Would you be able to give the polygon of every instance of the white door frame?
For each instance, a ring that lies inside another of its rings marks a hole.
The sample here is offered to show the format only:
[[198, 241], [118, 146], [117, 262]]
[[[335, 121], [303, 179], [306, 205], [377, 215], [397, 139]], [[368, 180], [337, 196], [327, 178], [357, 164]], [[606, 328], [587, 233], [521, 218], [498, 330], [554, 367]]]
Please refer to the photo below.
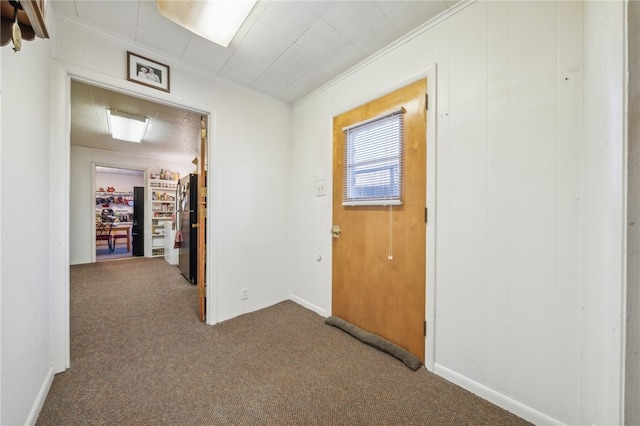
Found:
[[[425, 366], [429, 371], [433, 371], [435, 360], [435, 337], [436, 305], [435, 301], [436, 293], [436, 222], [437, 218], [436, 185], [437, 112], [436, 108], [437, 68], [435, 63], [413, 74], [379, 90], [362, 97], [353, 98], [347, 103], [335, 106], [330, 111], [332, 117], [334, 117], [408, 85], [421, 79], [427, 79], [428, 104], [426, 133], [427, 147], [426, 153], [427, 157], [426, 168], [427, 181], [426, 190], [426, 202], [428, 210], [428, 219], [426, 239], [426, 272], [425, 313], [427, 324], [427, 335], [425, 339]], [[332, 304], [332, 297], [331, 286], [328, 287], [328, 294], [329, 308]], [[332, 165], [328, 168], [333, 171]]]
[[[216, 169], [215, 146], [217, 142], [215, 131], [217, 127], [215, 107], [142, 86], [138, 87], [127, 81], [107, 76], [88, 69], [54, 59], [52, 63], [51, 123], [51, 169], [50, 192], [51, 201], [60, 206], [61, 214], [51, 217], [50, 236], [51, 317], [52, 367], [55, 373], [63, 371], [70, 367], [70, 295], [69, 290], [70, 240], [69, 236], [70, 170], [70, 84], [72, 78], [94, 85], [160, 103], [199, 112], [207, 118], [209, 128], [207, 134], [207, 155], [210, 168], [207, 178], [207, 189], [212, 186], [208, 183], [213, 181]], [[215, 268], [215, 255], [208, 249], [206, 261], [211, 267], [207, 268], [206, 279], [206, 299], [207, 325], [216, 323], [217, 314], [214, 299], [218, 289], [214, 274], [208, 273]], [[216, 223], [216, 208], [207, 208], [207, 223]], [[207, 233], [207, 241], [212, 241], [214, 231], [208, 226]], [[211, 206], [218, 205], [211, 197], [216, 195], [209, 193], [207, 198]]]
[[[91, 187], [92, 191], [91, 196], [92, 201], [94, 196], [94, 191], [96, 187], [96, 167], [102, 167], [122, 169], [133, 170], [138, 170], [143, 172], [143, 178], [146, 183], [147, 177], [147, 173], [145, 169], [129, 166], [115, 165], [111, 163], [99, 162], [92, 161], [91, 166], [92, 164], [91, 181]], [[95, 263], [97, 258], [96, 251], [97, 247], [96, 240], [96, 215], [92, 213], [91, 218], [91, 244], [92, 242], [91, 251], [91, 263]], [[145, 240], [145, 247], [147, 243]], [[146, 206], [146, 200], [145, 203]]]
[[437, 68], [434, 64], [426, 70], [428, 100], [427, 107], [427, 151], [426, 172], [427, 176], [426, 201], [428, 212], [427, 216], [426, 255], [426, 318], [427, 323], [425, 345], [425, 365], [429, 371], [433, 371], [435, 362], [436, 298], [436, 246], [437, 194], [436, 190], [437, 140]]

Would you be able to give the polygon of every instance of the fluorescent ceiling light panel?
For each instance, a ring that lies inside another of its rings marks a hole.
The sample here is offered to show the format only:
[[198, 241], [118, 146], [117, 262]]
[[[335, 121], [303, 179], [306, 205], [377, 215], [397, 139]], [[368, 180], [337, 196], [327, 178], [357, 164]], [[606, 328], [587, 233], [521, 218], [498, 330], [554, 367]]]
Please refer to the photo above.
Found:
[[164, 17], [200, 36], [224, 47], [227, 47], [258, 0], [157, 0], [157, 6]]
[[139, 143], [141, 142], [146, 132], [149, 120], [147, 117], [131, 114], [107, 108], [106, 111], [109, 130], [113, 138], [125, 141]]

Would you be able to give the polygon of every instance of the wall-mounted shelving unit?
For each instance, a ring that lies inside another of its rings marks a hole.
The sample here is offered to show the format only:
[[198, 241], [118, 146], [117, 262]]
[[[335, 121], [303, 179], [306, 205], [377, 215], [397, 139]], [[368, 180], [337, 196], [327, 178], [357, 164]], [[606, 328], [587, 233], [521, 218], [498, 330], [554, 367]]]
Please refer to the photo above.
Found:
[[95, 191], [96, 206], [96, 214], [99, 216], [103, 209], [111, 209], [114, 215], [124, 221], [130, 222], [133, 210], [133, 193], [128, 191]]
[[148, 234], [150, 237], [149, 251], [148, 256], [152, 257], [165, 255], [166, 243], [165, 239], [172, 237], [165, 233], [172, 228], [165, 225], [172, 222], [175, 213], [177, 181], [157, 179], [149, 179], [148, 185], [149, 201], [149, 210], [151, 217], [149, 224]]

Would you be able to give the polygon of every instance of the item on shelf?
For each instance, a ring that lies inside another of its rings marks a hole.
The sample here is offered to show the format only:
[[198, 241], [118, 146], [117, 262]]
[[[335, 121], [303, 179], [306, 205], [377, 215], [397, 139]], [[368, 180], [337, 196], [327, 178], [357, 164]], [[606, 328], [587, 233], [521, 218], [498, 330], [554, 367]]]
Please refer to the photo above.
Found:
[[101, 216], [104, 219], [114, 216], [114, 212], [113, 209], [112, 209], [104, 208], [106, 209], [102, 209]]
[[166, 232], [166, 226], [172, 218], [175, 213], [175, 193], [178, 183], [172, 180], [173, 175], [169, 170], [162, 168], [158, 174], [154, 173], [155, 179], [149, 179], [148, 184], [148, 188], [151, 192], [148, 199], [150, 204], [151, 220], [148, 228], [150, 236], [150, 250], [148, 253], [153, 257], [173, 253], [173, 235]]

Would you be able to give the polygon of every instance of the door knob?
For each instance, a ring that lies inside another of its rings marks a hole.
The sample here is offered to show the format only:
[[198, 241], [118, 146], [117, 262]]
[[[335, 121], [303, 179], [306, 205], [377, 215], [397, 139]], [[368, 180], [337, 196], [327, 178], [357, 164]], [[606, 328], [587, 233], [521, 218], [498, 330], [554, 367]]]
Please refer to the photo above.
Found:
[[333, 225], [331, 231], [332, 237], [335, 238], [339, 238], [341, 233], [341, 229], [339, 225]]

